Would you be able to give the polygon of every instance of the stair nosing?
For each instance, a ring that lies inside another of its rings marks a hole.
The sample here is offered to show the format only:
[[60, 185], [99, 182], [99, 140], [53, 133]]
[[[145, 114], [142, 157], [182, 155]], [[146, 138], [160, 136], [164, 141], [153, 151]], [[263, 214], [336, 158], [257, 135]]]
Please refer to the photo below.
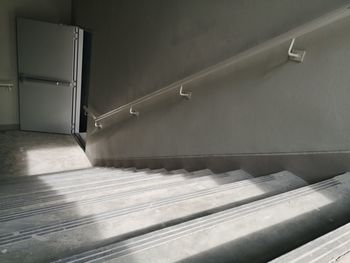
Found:
[[[222, 192], [223, 191], [227, 191], [238, 188], [244, 186], [244, 184], [237, 185], [237, 182], [226, 185], [198, 191], [193, 193], [185, 194], [181, 195], [177, 197], [166, 198], [156, 201], [148, 202], [141, 204], [128, 207], [121, 209], [112, 210], [107, 212], [102, 213], [91, 218], [91, 216], [87, 216], [71, 220], [67, 220], [62, 222], [45, 226], [35, 227], [22, 230], [17, 232], [12, 238], [8, 238], [8, 234], [4, 235], [0, 235], [0, 245], [9, 244], [16, 242], [20, 234], [23, 238], [17, 241], [28, 240], [34, 234], [39, 235], [43, 235], [60, 232], [60, 231], [65, 230], [71, 229], [91, 224], [105, 221], [114, 218], [137, 212], [142, 211], [146, 208], [157, 208], [185, 201], [190, 199]], [[12, 243], [11, 239], [14, 240]]]
[[[111, 201], [118, 197], [119, 198], [123, 198], [154, 190], [161, 189], [165, 187], [169, 187], [176, 186], [192, 184], [197, 183], [203, 181], [207, 181], [210, 175], [204, 177], [189, 179], [194, 181], [188, 181], [172, 182], [164, 184], [147, 187], [144, 188], [127, 191], [122, 192], [118, 192], [106, 195], [89, 198], [79, 201], [79, 205], [85, 205], [97, 203], [102, 202], [106, 202]], [[29, 210], [10, 213], [6, 213], [6, 215], [2, 216], [0, 214], [0, 222], [5, 222], [10, 221], [15, 219], [19, 219], [48, 212], [56, 211], [70, 208], [75, 206], [76, 202], [72, 201], [71, 202], [54, 205], [32, 209]], [[232, 183], [239, 183], [246, 180], [242, 180]], [[231, 177], [228, 175], [221, 178], [226, 178]], [[253, 178], [248, 180], [254, 180]]]
[[[151, 233], [138, 237], [131, 239], [133, 241], [132, 243], [127, 243], [129, 250], [132, 249], [132, 246], [133, 242], [139, 242], [144, 241], [138, 239], [146, 238], [146, 240], [149, 235], [152, 239], [157, 238], [155, 242], [159, 241], [159, 236], [168, 233], [162, 233], [165, 231], [174, 232], [178, 233], [179, 229], [184, 228], [190, 228], [190, 233], [188, 235], [207, 229], [208, 228], [201, 229], [197, 231], [193, 231], [193, 225], [198, 224], [200, 228], [204, 223], [209, 224], [214, 226], [223, 223], [237, 219], [241, 218], [254, 212], [265, 208], [270, 207], [276, 204], [282, 203], [288, 200], [292, 197], [298, 197], [303, 196], [341, 184], [341, 183], [334, 179], [331, 179], [315, 184], [311, 187], [312, 186], [306, 186], [280, 194], [261, 200], [234, 208], [196, 219], [174, 226], [169, 229], [166, 228], [161, 230], [156, 231], [157, 233], [155, 234], [151, 232]], [[111, 245], [114, 249], [118, 248], [118, 243], [114, 244], [116, 245]], [[137, 253], [137, 251], [131, 251], [128, 255], [132, 254]], [[123, 242], [120, 242], [119, 246], [123, 246]], [[208, 222], [206, 223], [205, 219], [209, 219]], [[96, 254], [92, 254], [90, 257]], [[166, 242], [173, 241], [170, 240]], [[113, 246], [117, 245], [117, 247]]]

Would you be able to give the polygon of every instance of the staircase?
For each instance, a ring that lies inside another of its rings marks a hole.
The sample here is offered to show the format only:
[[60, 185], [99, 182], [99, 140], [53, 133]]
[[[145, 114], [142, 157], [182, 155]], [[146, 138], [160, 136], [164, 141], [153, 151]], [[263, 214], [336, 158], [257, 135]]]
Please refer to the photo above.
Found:
[[150, 170], [103, 168], [95, 168], [20, 178], [7, 178], [0, 181], [0, 262], [135, 262], [266, 262], [270, 260], [274, 262], [328, 262], [335, 258], [342, 258], [350, 249], [348, 238], [350, 215], [350, 175], [346, 173], [311, 185], [294, 174], [286, 171], [255, 178], [241, 169], [218, 174], [208, 170], [189, 172], [185, 170], [168, 171], [164, 169]]

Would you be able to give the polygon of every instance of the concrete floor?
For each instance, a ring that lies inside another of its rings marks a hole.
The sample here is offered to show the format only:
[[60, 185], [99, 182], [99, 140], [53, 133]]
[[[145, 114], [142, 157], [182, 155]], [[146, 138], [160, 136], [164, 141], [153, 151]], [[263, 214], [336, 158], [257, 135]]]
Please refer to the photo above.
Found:
[[91, 165], [84, 152], [80, 147], [72, 136], [68, 135], [64, 135], [32, 132], [14, 131], [5, 131], [0, 133], [0, 177], [9, 176], [20, 176], [41, 174], [86, 168], [91, 167]]

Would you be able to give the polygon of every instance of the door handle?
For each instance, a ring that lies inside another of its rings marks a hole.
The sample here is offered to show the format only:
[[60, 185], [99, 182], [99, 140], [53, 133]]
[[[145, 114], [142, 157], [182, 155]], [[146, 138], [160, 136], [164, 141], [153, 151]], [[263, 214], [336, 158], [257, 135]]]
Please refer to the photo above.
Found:
[[2, 82], [4, 83], [0, 82], [0, 88], [7, 88], [9, 92], [10, 91], [11, 91], [14, 86], [14, 84], [12, 83], [8, 83]]

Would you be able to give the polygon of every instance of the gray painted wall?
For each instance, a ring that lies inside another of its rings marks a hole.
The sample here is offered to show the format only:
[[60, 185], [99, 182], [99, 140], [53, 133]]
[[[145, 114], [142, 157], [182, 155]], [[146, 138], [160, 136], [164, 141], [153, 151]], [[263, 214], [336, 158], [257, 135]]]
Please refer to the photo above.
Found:
[[[287, 61], [286, 52], [289, 43], [285, 43], [276, 49], [265, 52], [234, 67], [187, 86], [193, 93], [192, 101], [185, 101], [177, 96], [165, 96], [151, 105], [140, 107], [141, 115], [137, 118], [122, 118], [111, 120], [105, 129], [96, 132], [91, 124], [88, 131], [87, 152], [92, 161], [138, 158], [269, 153], [289, 153], [323, 151], [341, 151], [350, 149], [350, 123], [348, 119], [350, 91], [349, 87], [350, 41], [350, 20], [345, 20], [298, 39], [297, 46], [307, 50], [305, 63], [299, 64]], [[101, 113], [105, 112], [198, 71], [313, 19], [349, 2], [337, 0], [277, 0], [261, 1], [257, 0], [227, 1], [194, 0], [188, 1], [99, 1], [73, 0], [73, 13], [77, 24], [91, 31], [93, 35], [89, 106]]]
[[71, 20], [71, 0], [0, 0], [0, 83], [2, 80], [9, 81], [15, 85], [11, 92], [6, 90], [7, 89], [0, 88], [0, 130], [18, 128], [19, 124], [17, 71], [17, 58], [16, 35], [16, 16], [30, 18], [49, 22], [70, 24]]

